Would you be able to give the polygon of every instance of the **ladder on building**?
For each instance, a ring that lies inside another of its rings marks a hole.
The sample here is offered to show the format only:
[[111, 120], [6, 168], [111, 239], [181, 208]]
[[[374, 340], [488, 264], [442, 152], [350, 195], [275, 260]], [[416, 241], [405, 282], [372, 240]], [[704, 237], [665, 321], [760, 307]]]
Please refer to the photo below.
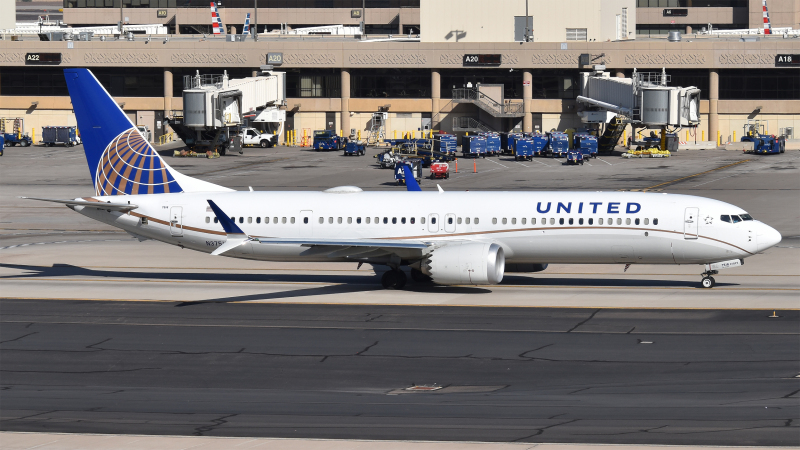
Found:
[[384, 112], [378, 112], [372, 114], [371, 124], [367, 138], [367, 144], [376, 144], [383, 141], [386, 137], [386, 122], [388, 114]]
[[598, 141], [598, 152], [608, 153], [613, 151], [615, 148], [624, 131], [626, 124], [616, 115], [607, 125], [605, 131]]

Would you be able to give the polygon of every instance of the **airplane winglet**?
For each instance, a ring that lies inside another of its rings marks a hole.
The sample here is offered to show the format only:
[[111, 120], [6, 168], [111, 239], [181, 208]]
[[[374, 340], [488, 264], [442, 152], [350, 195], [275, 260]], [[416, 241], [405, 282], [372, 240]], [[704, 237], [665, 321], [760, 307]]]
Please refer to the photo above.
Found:
[[403, 168], [406, 186], [408, 191], [421, 191], [421, 187], [416, 180], [410, 166], [406, 164], [403, 164]]
[[223, 228], [228, 235], [234, 234], [235, 235], [245, 235], [245, 233], [237, 226], [235, 222], [222, 211], [213, 201], [209, 199], [207, 201], [218, 219]]

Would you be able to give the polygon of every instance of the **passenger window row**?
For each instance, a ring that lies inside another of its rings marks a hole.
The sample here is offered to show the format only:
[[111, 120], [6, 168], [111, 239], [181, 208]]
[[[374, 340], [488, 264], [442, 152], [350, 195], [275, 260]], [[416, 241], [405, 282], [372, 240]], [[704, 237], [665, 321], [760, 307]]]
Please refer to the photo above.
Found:
[[[398, 224], [416, 224], [416, 218], [396, 217], [373, 217], [364, 217], [363, 224], [390, 224]], [[340, 217], [319, 217], [318, 224], [345, 224], [352, 224], [354, 220], [351, 216], [346, 218]], [[296, 217], [264, 217], [264, 224], [295, 224]], [[731, 223], [736, 223], [748, 220], [753, 220], [751, 216], [747, 214], [739, 215], [721, 215], [721, 221]], [[549, 225], [555, 225], [557, 221], [559, 225], [576, 225], [575, 218], [549, 218]], [[650, 225], [650, 218], [638, 219], [624, 218], [625, 225]], [[454, 221], [458, 224], [462, 224], [462, 219], [465, 224], [479, 224], [479, 218], [457, 217]], [[499, 222], [503, 225], [517, 225], [518, 218], [501, 218]], [[594, 225], [595, 218], [578, 218], [577, 225]], [[602, 218], [597, 218], [597, 225], [615, 225], [614, 219], [610, 218], [606, 221]], [[243, 217], [238, 217], [238, 223], [243, 224], [246, 220], [248, 224], [253, 224], [253, 217]], [[528, 218], [521, 218], [518, 224], [527, 225]], [[530, 225], [537, 225], [537, 218], [530, 218]], [[541, 225], [548, 225], [548, 218], [541, 218]], [[616, 225], [623, 225], [623, 218], [616, 218]], [[355, 217], [355, 223], [362, 224], [362, 217]], [[447, 217], [448, 224], [454, 224], [453, 217]], [[418, 223], [425, 224], [427, 218], [421, 217]], [[659, 221], [657, 218], [651, 220], [653, 225], [658, 225]], [[261, 224], [261, 217], [255, 217], [255, 223]], [[303, 217], [303, 224], [309, 224], [308, 217]], [[206, 215], [205, 222], [210, 223], [212, 218]], [[497, 225], [499, 220], [493, 217], [492, 224]], [[213, 217], [213, 223], [218, 223], [218, 217]], [[436, 224], [436, 217], [431, 217], [431, 222]], [[237, 217], [230, 217], [231, 221], [237, 222]]]
[[[559, 225], [576, 225], [576, 220], [573, 218], [549, 218], [549, 225], [555, 225], [557, 221]], [[637, 218], [635, 219], [627, 218], [623, 221], [627, 225], [650, 225], [650, 218], [641, 219]], [[582, 218], [578, 218], [577, 225], [594, 225], [594, 218], [589, 218], [585, 220]], [[499, 222], [503, 225], [509, 224], [509, 219], [512, 226], [517, 224], [517, 218], [501, 218]], [[527, 218], [521, 218], [518, 222], [522, 225], [527, 225]], [[530, 225], [537, 225], [537, 218], [530, 218]], [[548, 225], [548, 218], [541, 218], [541, 225]], [[607, 221], [607, 225], [614, 225], [614, 219], [610, 217]], [[599, 218], [596, 225], [604, 225], [604, 218]], [[622, 225], [623, 218], [616, 218], [616, 225]], [[498, 224], [498, 218], [492, 218], [492, 224]], [[652, 220], [653, 225], [658, 225], [658, 218]]]

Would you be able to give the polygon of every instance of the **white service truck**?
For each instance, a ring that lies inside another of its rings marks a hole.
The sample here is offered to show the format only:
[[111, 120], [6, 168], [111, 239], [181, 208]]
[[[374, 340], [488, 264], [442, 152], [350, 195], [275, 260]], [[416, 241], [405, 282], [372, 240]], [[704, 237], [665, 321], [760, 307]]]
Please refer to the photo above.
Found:
[[277, 145], [278, 135], [275, 134], [263, 133], [254, 128], [243, 128], [240, 134], [242, 146], [258, 146], [263, 148], [272, 147]]

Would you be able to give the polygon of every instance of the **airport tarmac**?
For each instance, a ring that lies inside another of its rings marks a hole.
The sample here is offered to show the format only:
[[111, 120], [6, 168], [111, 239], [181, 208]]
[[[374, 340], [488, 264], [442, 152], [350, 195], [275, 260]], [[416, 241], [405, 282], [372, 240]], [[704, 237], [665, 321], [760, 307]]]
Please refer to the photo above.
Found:
[[[747, 260], [744, 266], [720, 272], [715, 289], [699, 289], [701, 266], [630, 266], [554, 265], [537, 274], [508, 274], [500, 286], [442, 287], [411, 285], [404, 291], [383, 291], [373, 270], [347, 263], [302, 265], [217, 258], [149, 241], [143, 242], [60, 206], [23, 200], [17, 196], [71, 198], [93, 194], [82, 148], [8, 148], [0, 161], [0, 234], [2, 405], [1, 430], [105, 433], [371, 439], [396, 439], [726, 445], [799, 445], [800, 336], [800, 176], [798, 151], [765, 157], [721, 150], [679, 152], [669, 159], [627, 159], [606, 155], [581, 166], [565, 166], [550, 158], [518, 163], [507, 157], [477, 160], [459, 160], [459, 173], [438, 182], [423, 180], [422, 189], [476, 190], [620, 190], [691, 194], [732, 202], [783, 233], [782, 243]], [[351, 157], [278, 146], [215, 159], [165, 158], [182, 173], [238, 189], [273, 190], [320, 190], [339, 185], [357, 185], [367, 190], [397, 190], [391, 171], [378, 169], [372, 157]], [[463, 392], [389, 395], [415, 383], [454, 386]]]

